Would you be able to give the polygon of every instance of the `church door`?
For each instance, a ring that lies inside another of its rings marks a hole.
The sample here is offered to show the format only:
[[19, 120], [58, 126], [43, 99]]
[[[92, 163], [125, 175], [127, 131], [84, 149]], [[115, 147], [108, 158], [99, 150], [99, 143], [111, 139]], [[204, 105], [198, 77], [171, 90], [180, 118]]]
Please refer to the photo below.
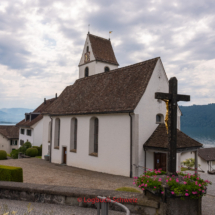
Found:
[[166, 154], [164, 153], [154, 153], [154, 169], [158, 170], [159, 169], [163, 169], [161, 170], [166, 171]]

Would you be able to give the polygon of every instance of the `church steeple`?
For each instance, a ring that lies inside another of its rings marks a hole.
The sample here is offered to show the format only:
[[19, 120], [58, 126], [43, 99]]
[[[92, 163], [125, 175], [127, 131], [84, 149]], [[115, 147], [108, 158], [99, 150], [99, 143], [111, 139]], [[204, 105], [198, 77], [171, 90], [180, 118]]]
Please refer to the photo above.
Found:
[[116, 59], [110, 40], [106, 39], [93, 35], [88, 32], [83, 51], [81, 59], [79, 65], [79, 78], [88, 77], [88, 76], [104, 72], [107, 72], [114, 69], [118, 68], [119, 65]]

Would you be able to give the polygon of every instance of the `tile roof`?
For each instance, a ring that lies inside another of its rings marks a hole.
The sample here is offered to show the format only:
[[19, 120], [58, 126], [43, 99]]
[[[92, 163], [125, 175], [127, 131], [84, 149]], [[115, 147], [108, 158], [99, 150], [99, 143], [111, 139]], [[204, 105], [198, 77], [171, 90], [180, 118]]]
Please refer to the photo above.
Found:
[[[145, 142], [144, 147], [162, 148], [167, 149], [168, 147], [168, 135], [166, 129], [165, 124], [159, 124], [158, 126], [147, 141]], [[183, 148], [196, 147], [202, 147], [203, 145], [195, 140], [191, 138], [178, 129], [177, 131], [177, 148], [179, 149]]]
[[136, 64], [110, 71], [111, 72], [102, 73], [79, 79], [72, 85], [65, 88], [61, 95], [58, 98], [52, 105], [50, 109], [49, 107], [44, 113], [48, 113], [53, 115], [80, 114], [105, 113], [132, 112], [135, 108], [143, 95], [159, 58], [156, 58]]
[[112, 47], [111, 42], [109, 39], [105, 39], [91, 34], [89, 34], [89, 38], [91, 45], [94, 56], [97, 61], [100, 61], [109, 63], [117, 65], [119, 65], [117, 61]]
[[1, 134], [7, 138], [10, 139], [18, 139], [19, 137], [19, 128], [15, 126], [0, 126], [0, 134]]
[[215, 161], [215, 147], [213, 148], [207, 148], [199, 149], [198, 151], [198, 155], [203, 159], [207, 161]]
[[29, 127], [33, 125], [39, 121], [43, 118], [43, 115], [41, 113], [45, 111], [46, 109], [50, 107], [52, 103], [57, 99], [55, 98], [51, 98], [53, 99], [46, 100], [46, 104], [44, 104], [44, 102], [31, 113], [40, 113], [37, 117], [30, 121], [30, 120], [25, 121], [25, 119], [24, 119], [18, 123], [17, 122], [16, 126], [21, 127]]

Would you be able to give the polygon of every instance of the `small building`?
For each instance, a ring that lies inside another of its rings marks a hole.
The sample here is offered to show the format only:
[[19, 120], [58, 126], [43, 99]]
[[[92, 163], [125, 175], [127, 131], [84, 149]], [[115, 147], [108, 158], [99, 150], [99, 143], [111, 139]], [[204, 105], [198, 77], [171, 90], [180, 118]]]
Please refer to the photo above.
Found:
[[0, 150], [5, 150], [9, 155], [13, 149], [17, 149], [18, 148], [19, 130], [17, 127], [9, 125], [7, 126], [0, 125]]
[[[215, 147], [211, 147], [213, 148], [202, 148], [198, 150], [198, 157], [199, 169], [205, 171], [203, 172], [208, 173], [208, 171], [212, 171], [215, 170]], [[181, 160], [181, 161], [185, 161], [185, 160], [190, 158], [194, 158], [194, 156], [193, 152], [184, 152], [186, 153], [182, 153]]]
[[25, 113], [25, 119], [24, 119], [15, 125], [19, 128], [19, 141], [18, 145], [19, 147], [23, 145], [25, 142], [29, 141], [34, 146], [39, 146], [42, 144], [43, 140], [43, 116], [41, 113], [47, 109], [53, 102], [53, 101], [57, 99], [57, 95], [55, 98], [49, 99], [48, 100], [44, 99], [44, 102], [32, 112], [28, 113]]

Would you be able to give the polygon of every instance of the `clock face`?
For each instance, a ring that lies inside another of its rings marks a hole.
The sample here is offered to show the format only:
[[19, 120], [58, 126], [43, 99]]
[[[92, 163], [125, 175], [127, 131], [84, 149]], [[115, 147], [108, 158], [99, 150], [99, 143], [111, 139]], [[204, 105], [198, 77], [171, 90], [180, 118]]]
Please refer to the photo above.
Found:
[[85, 63], [90, 61], [90, 52], [86, 52], [88, 53], [85, 53], [85, 57], [84, 61]]

